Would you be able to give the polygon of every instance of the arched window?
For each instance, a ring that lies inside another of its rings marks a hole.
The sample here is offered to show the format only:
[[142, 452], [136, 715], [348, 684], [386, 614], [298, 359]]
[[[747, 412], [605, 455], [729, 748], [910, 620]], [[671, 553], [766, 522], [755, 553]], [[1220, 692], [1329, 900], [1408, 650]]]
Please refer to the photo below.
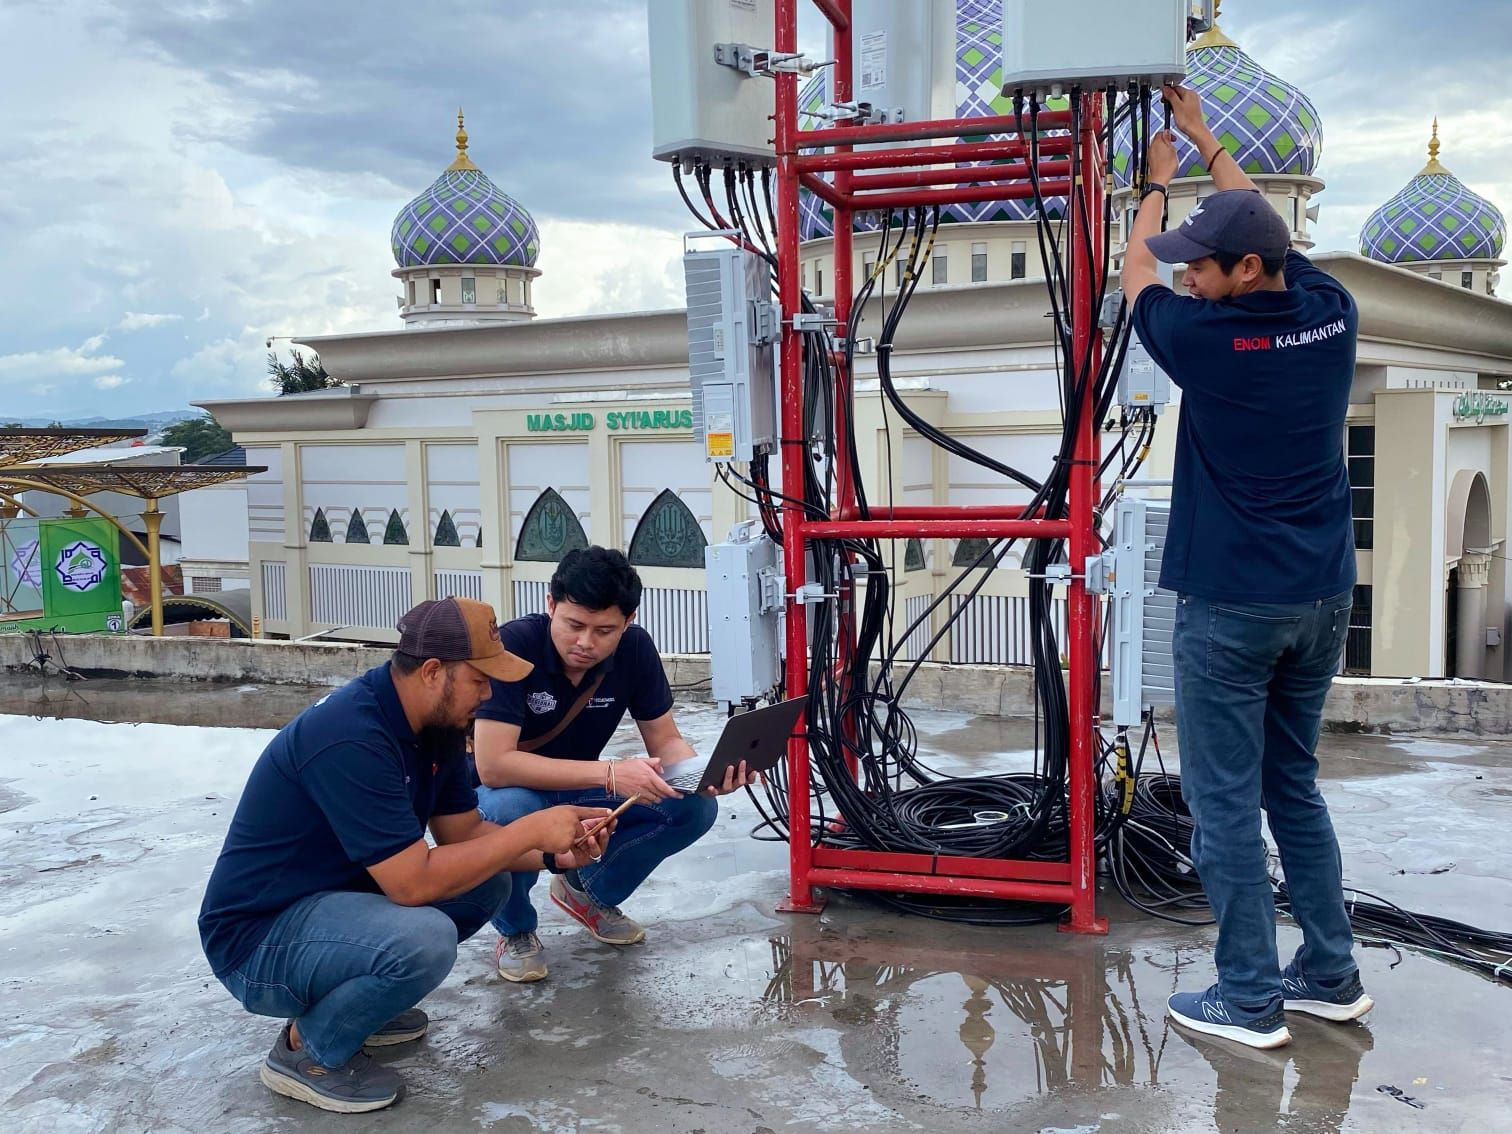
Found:
[[383, 543], [387, 545], [408, 545], [407, 530], [397, 510], [392, 510], [385, 528]]
[[629, 560], [632, 565], [646, 566], [703, 568], [707, 541], [696, 518], [681, 499], [671, 489], [661, 492], [651, 503], [637, 525], [629, 550]]
[[312, 543], [317, 542], [332, 543], [333, 539], [329, 524], [323, 509], [317, 507], [312, 520], [308, 540]]
[[367, 526], [360, 510], [354, 508], [347, 529], [345, 542], [349, 544], [367, 544], [371, 542]]
[[443, 510], [435, 531], [433, 542], [434, 546], [441, 547], [461, 547], [461, 541], [453, 518], [448, 510]]
[[[956, 567], [988, 567], [992, 565], [992, 558], [988, 553], [991, 541], [983, 538], [968, 538], [960, 541], [955, 550], [952, 563]], [[978, 563], [979, 558], [983, 561]]]
[[922, 570], [926, 569], [926, 562], [924, 550], [921, 539], [911, 537], [906, 544], [904, 565], [907, 572]]
[[580, 522], [566, 501], [553, 488], [547, 488], [534, 503], [524, 520], [513, 558], [517, 561], [557, 563], [568, 551], [588, 547], [588, 540]]

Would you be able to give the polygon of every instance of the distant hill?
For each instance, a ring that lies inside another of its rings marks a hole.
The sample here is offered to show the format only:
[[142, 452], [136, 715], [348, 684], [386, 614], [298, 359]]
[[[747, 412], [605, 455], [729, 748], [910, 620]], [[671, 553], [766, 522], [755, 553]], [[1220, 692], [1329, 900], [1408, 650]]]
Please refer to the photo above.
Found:
[[[64, 427], [100, 429], [118, 428], [137, 429], [146, 429], [151, 436], [157, 436], [168, 426], [182, 420], [203, 416], [203, 412], [195, 409], [184, 409], [171, 411], [161, 411], [116, 418], [98, 416], [83, 418], [60, 419]], [[21, 425], [29, 427], [48, 427], [56, 419], [49, 417], [20, 418]]]

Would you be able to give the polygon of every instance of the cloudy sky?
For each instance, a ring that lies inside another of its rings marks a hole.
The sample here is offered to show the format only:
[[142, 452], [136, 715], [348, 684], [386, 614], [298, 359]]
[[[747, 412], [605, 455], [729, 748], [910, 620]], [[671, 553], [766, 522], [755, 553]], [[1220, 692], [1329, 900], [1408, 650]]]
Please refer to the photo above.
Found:
[[[663, 164], [651, 161], [645, 23], [646, 0], [487, 0], [470, 6], [367, 0], [5, 0], [0, 5], [0, 42], [9, 45], [0, 94], [0, 417], [82, 416], [177, 409], [196, 399], [242, 396], [260, 390], [266, 337], [398, 328], [387, 236], [394, 213], [451, 161], [456, 106], [466, 107], [474, 161], [534, 214], [543, 236], [535, 303], [544, 316], [679, 305], [679, 234], [689, 226]], [[1430, 119], [1439, 115], [1444, 162], [1465, 182], [1512, 213], [1512, 5], [1502, 0], [1228, 0], [1223, 27], [1266, 67], [1306, 89], [1325, 118], [1319, 249], [1354, 248], [1362, 220], [1422, 167]]]

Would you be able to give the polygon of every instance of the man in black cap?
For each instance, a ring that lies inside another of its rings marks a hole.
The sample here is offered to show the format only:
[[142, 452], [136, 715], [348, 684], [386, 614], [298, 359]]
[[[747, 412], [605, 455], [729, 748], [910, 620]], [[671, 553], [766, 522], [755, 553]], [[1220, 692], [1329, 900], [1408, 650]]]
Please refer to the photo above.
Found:
[[532, 666], [504, 649], [491, 607], [473, 600], [452, 598], [421, 603], [399, 622], [400, 643], [392, 658], [313, 705], [277, 734], [254, 765], [207, 888], [199, 919], [202, 944], [215, 975], [249, 1012], [288, 1019], [259, 1073], [271, 1090], [330, 1111], [350, 1113], [381, 1109], [400, 1097], [400, 1076], [364, 1055], [362, 1048], [402, 1043], [423, 1036], [429, 1020], [415, 1005], [442, 982], [454, 964], [458, 944], [484, 926], [508, 896], [511, 870], [564, 870], [602, 857], [610, 832], [604, 808], [565, 806], [543, 810], [502, 827], [481, 819], [464, 754], [466, 728], [490, 691], [490, 679], [520, 681]]
[[[1130, 232], [1122, 280], [1140, 340], [1183, 392], [1177, 436], [1171, 514], [1159, 585], [1179, 594], [1173, 641], [1183, 794], [1195, 818], [1192, 855], [1218, 923], [1215, 987], [1172, 995], [1167, 1010], [1181, 1025], [1263, 1049], [1287, 1044], [1286, 1009], [1337, 1021], [1361, 1017], [1373, 1006], [1360, 982], [1343, 895], [1339, 848], [1317, 783], [1316, 747], [1324, 702], [1343, 652], [1356, 576], [1350, 493], [1341, 444], [1354, 370], [1358, 312], [1342, 285], [1290, 248], [1289, 228], [1206, 125], [1196, 92], [1166, 87], [1175, 124], [1197, 150], [1219, 191], [1201, 201], [1174, 231], [1159, 233], [1166, 187], [1179, 168], [1173, 137], [1164, 131], [1151, 142], [1144, 199]], [[1278, 961], [1273, 896], [1259, 819], [1265, 807], [1304, 944], [1283, 972]], [[1186, 265], [1183, 283], [1191, 298], [1175, 296], [1156, 274], [1156, 261]]]

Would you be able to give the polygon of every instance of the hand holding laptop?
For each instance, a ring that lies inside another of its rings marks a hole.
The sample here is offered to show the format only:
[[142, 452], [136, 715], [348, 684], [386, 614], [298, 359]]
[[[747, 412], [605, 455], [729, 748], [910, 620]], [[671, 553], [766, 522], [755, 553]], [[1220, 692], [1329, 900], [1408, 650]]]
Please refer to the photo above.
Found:
[[765, 778], [762, 773], [749, 770], [744, 759], [735, 767], [726, 768], [722, 783], [703, 788], [701, 794], [712, 796], [726, 795], [749, 786], [764, 784]]
[[622, 796], [638, 795], [649, 802], [679, 797], [679, 792], [668, 784], [663, 777], [663, 764], [659, 758], [651, 757], [615, 760], [613, 766], [615, 793]]

